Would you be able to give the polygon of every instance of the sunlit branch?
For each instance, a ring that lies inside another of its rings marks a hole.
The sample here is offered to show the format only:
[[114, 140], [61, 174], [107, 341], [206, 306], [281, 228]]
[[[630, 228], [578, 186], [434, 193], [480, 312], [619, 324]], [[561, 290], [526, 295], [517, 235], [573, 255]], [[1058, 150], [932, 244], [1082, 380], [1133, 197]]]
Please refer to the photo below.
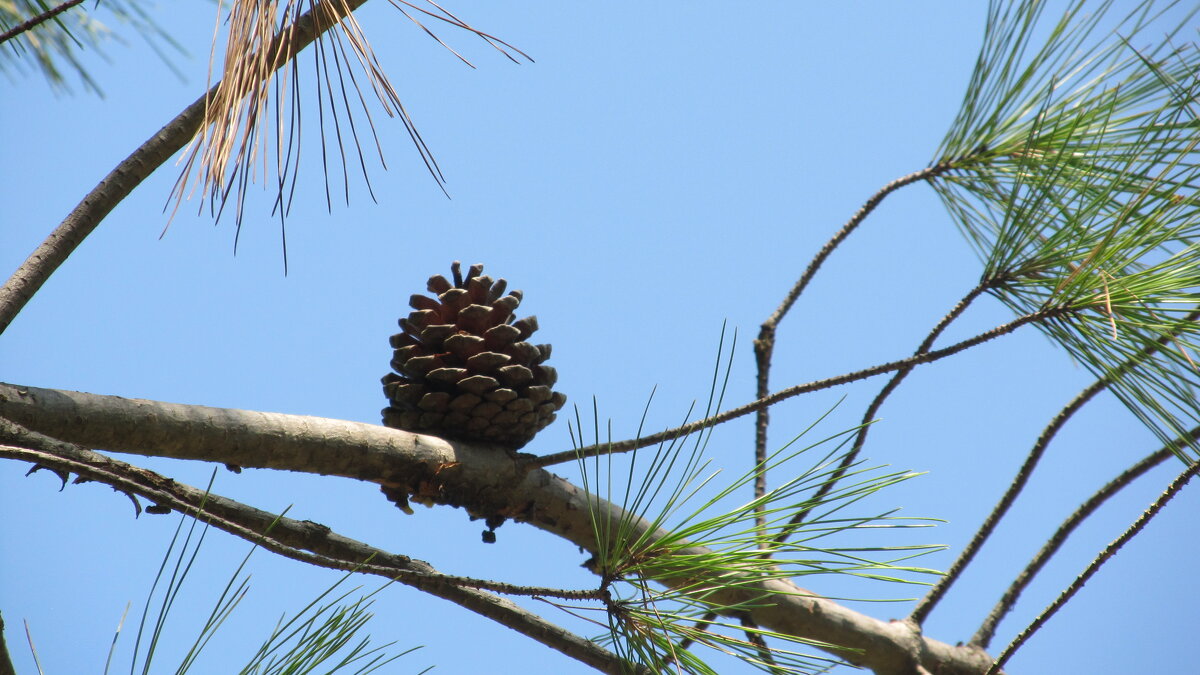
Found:
[[[672, 534], [546, 471], [519, 466], [520, 458], [482, 444], [458, 443], [374, 425], [303, 416], [193, 406], [0, 384], [0, 414], [38, 433], [85, 446], [137, 454], [219, 462], [349, 477], [404, 489], [418, 479], [423, 497], [440, 504], [461, 507], [473, 514], [507, 514], [593, 553], [601, 549], [593, 517], [612, 523], [624, 522], [630, 537], [654, 543]], [[876, 619], [819, 596], [783, 578], [737, 573], [722, 577], [719, 585], [703, 584], [665, 572], [652, 578], [712, 608], [737, 608], [772, 633], [799, 638], [852, 663], [882, 673], [896, 672], [897, 664], [919, 663], [931, 671], [981, 674], [993, 660], [978, 648], [954, 646], [929, 638], [907, 623]], [[713, 550], [675, 538], [671, 547], [677, 554], [699, 559], [715, 555]], [[468, 590], [455, 587], [437, 592], [463, 595]], [[471, 591], [464, 602], [492, 595]], [[322, 543], [331, 533], [309, 530]]]
[[[1164, 336], [1114, 369], [1109, 375], [1096, 381], [1079, 394], [1053, 418], [1040, 435], [1005, 493], [943, 577], [933, 587], [917, 605], [910, 617], [919, 624], [924, 622], [928, 615], [973, 559], [1007, 512], [1027, 483], [1049, 444], [1067, 421], [1098, 394], [1174, 339], [1174, 333]], [[1200, 310], [1192, 310], [1180, 324], [1185, 325], [1200, 317]]]
[[[1111, 497], [1148, 471], [1174, 456], [1175, 448], [1168, 445], [1147, 456], [1105, 485], [1086, 501], [1068, 518], [1061, 525], [1013, 582], [982, 623], [969, 643], [986, 649], [994, 636], [998, 624], [1013, 607], [1024, 590], [1077, 527]], [[1191, 429], [1190, 440], [1200, 439], [1200, 426]], [[1187, 441], [1179, 441], [1175, 445], [1183, 445]]]
[[604, 454], [627, 452], [672, 440], [743, 416], [795, 396], [841, 385], [908, 367], [937, 361], [1014, 331], [1024, 325], [1053, 319], [1072, 313], [1071, 309], [1063, 307], [1049, 307], [1037, 311], [945, 348], [841, 375], [791, 387], [745, 405], [713, 416], [645, 437], [613, 443], [599, 444], [524, 460], [524, 466], [530, 468], [546, 466]]
[[[844, 456], [829, 480], [822, 483], [812, 498], [813, 504], [819, 504], [854, 463], [865, 442], [870, 427], [883, 403], [915, 366], [908, 366], [898, 370], [872, 401], [865, 412], [851, 450]], [[969, 291], [933, 328], [915, 351], [913, 355], [920, 355], [928, 352], [934, 342], [954, 320], [958, 318], [974, 300], [996, 283], [996, 278], [990, 278], [981, 282]], [[812, 510], [809, 506], [798, 511], [776, 537], [776, 544], [784, 543], [795, 529], [801, 525]]]
[[36, 448], [0, 444], [0, 457], [26, 461], [64, 475], [72, 472], [81, 478], [102, 483], [127, 494], [136, 495], [213, 524], [211, 525], [287, 558], [330, 569], [368, 573], [397, 581], [461, 605], [602, 671], [612, 673], [628, 673], [629, 664], [595, 644], [501, 598], [485, 593], [481, 588], [506, 593], [575, 599], [596, 599], [596, 592], [536, 588], [439, 574], [430, 564], [406, 556], [393, 554], [337, 534], [319, 524], [277, 516], [167, 478], [153, 472], [24, 429], [0, 419], [0, 429], [5, 437], [19, 436], [22, 445], [41, 446]]
[[1016, 499], [1039, 462], [1050, 442], [1065, 423], [1080, 409], [1108, 386], [1108, 382], [1102, 379], [1095, 382], [1080, 393], [1052, 419], [1037, 440], [1004, 495], [945, 574], [916, 606], [909, 618], [920, 624], [924, 622], [928, 615], [969, 564]]
[[[952, 162], [943, 162], [891, 181], [869, 198], [859, 209], [820, 249], [778, 307], [761, 326], [759, 336], [754, 342], [757, 373], [756, 396], [760, 401], [770, 396], [769, 375], [777, 327], [806, 288], [829, 255], [862, 223], [889, 194], [905, 186], [941, 175], [953, 168]], [[755, 499], [766, 493], [767, 434], [769, 423], [769, 410], [765, 406], [756, 410], [755, 435], [755, 466], [757, 472], [754, 489]], [[755, 519], [760, 532], [765, 532], [765, 516], [760, 513]], [[765, 540], [759, 544], [766, 546]]]
[[1176, 477], [1154, 503], [1121, 535], [1107, 546], [1051, 605], [1041, 612], [999, 655], [987, 675], [997, 673], [1014, 653], [1086, 584], [1105, 563], [1114, 556], [1124, 545], [1141, 531], [1178, 493], [1188, 481], [1200, 471], [1200, 461], [1191, 465]]

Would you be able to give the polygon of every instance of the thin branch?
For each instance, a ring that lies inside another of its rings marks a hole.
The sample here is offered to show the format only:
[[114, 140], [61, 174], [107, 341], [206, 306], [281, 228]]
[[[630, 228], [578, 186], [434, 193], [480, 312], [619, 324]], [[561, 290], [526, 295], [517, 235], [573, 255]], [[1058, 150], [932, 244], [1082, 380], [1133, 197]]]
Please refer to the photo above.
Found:
[[[913, 365], [898, 370], [874, 398], [865, 412], [851, 450], [843, 458], [836, 470], [829, 479], [821, 484], [811, 500], [814, 504], [819, 504], [854, 463], [865, 442], [870, 427], [883, 403], [913, 369]], [[973, 301], [997, 282], [995, 278], [983, 280], [968, 292], [934, 327], [914, 352], [914, 356], [928, 353], [933, 343], [953, 321], [957, 319]], [[813, 507], [806, 507], [797, 512], [776, 538], [776, 543], [782, 544], [808, 516]]]
[[[219, 83], [202, 95], [119, 164], [85, 197], [35, 251], [29, 256], [0, 289], [0, 335], [53, 273], [114, 208], [151, 174], [191, 140], [201, 128], [207, 102], [218, 93]], [[293, 54], [300, 51], [333, 25], [331, 12], [322, 3], [297, 19], [292, 28], [284, 32], [292, 38], [290, 49]], [[346, 0], [338, 3], [338, 10], [353, 11], [367, 0]], [[286, 62], [281, 60], [271, 64], [275, 68], [282, 67]]]
[[1178, 493], [1188, 481], [1200, 471], [1200, 461], [1192, 464], [1176, 477], [1152, 505], [1123, 533], [1103, 550], [1057, 599], [1040, 614], [1008, 645], [988, 671], [988, 675], [995, 674], [1020, 647], [1085, 585], [1106, 562], [1114, 556], [1124, 545], [1141, 531]]
[[705, 613], [693, 626], [691, 631], [680, 642], [678, 647], [680, 651], [687, 650], [695, 640], [693, 635], [703, 632], [707, 632], [708, 628], [717, 617], [718, 613], [709, 611]]
[[2, 333], [44, 283], [111, 211], [121, 201], [151, 173], [164, 163], [194, 135], [203, 116], [205, 93], [118, 165], [90, 192], [0, 288], [0, 333]]
[[[928, 615], [973, 559], [1025, 486], [1048, 446], [1062, 426], [1079, 410], [1097, 395], [1170, 342], [1181, 329], [1177, 329], [1147, 346], [1081, 392], [1053, 418], [1037, 439], [1007, 490], [947, 572], [916, 606], [910, 618], [919, 624], [924, 622]], [[1180, 323], [1181, 327], [1200, 318], [1200, 309], [1191, 311]]]
[[826, 259], [865, 219], [891, 193], [910, 184], [934, 178], [955, 168], [955, 163], [946, 161], [903, 176], [888, 183], [868, 199], [859, 209], [819, 251], [780, 305], [764, 323], [762, 327], [773, 335], [775, 329], [805, 289]]
[[[891, 193], [910, 184], [936, 177], [954, 168], [952, 162], [943, 162], [891, 181], [869, 198], [859, 209], [820, 249], [779, 306], [761, 326], [759, 336], [754, 342], [757, 373], [756, 398], [762, 400], [769, 396], [769, 374], [778, 325], [786, 315], [828, 257], [865, 219]], [[755, 498], [761, 498], [766, 492], [767, 435], [769, 424], [769, 411], [766, 406], [756, 410], [755, 435]], [[765, 516], [761, 513], [756, 516], [756, 525], [761, 533], [766, 531]], [[768, 546], [763, 539], [759, 546]]]
[[765, 408], [792, 397], [939, 360], [1014, 331], [1024, 325], [1058, 318], [1070, 313], [1071, 309], [1064, 307], [1047, 307], [950, 346], [845, 374], [790, 387], [750, 403], [707, 418], [648, 436], [619, 442], [593, 445], [525, 460], [524, 467], [540, 468], [556, 464], [605, 454], [627, 452], [675, 439], [711, 427]]
[[1023, 489], [1051, 441], [1066, 422], [1080, 409], [1108, 386], [1108, 381], [1101, 378], [1086, 388], [1055, 416], [1040, 435], [1005, 493], [945, 574], [930, 590], [914, 609], [910, 618], [919, 624], [924, 622], [928, 615], [973, 559]]
[[16, 459], [109, 485], [123, 492], [134, 494], [208, 522], [213, 526], [287, 558], [331, 569], [366, 573], [392, 579], [463, 606], [608, 674], [628, 672], [629, 664], [601, 647], [509, 602], [478, 589], [484, 586], [502, 592], [532, 590], [532, 594], [575, 599], [593, 598], [595, 592], [561, 593], [554, 589], [527, 589], [513, 585], [442, 575], [426, 562], [382, 550], [337, 534], [319, 524], [276, 516], [252, 507], [169, 479], [155, 473], [69, 444], [23, 430], [8, 422], [0, 425], [6, 436], [21, 435], [21, 442], [42, 447], [35, 449], [0, 444], [0, 457]]
[[[987, 649], [999, 623], [1015, 604], [1024, 590], [1077, 527], [1113, 495], [1153, 468], [1174, 456], [1172, 445], [1168, 445], [1147, 456], [1105, 485], [1086, 501], [1068, 518], [1060, 526], [1014, 581], [985, 619], [971, 640], [971, 644]], [[1200, 426], [1196, 426], [1189, 434], [1192, 440], [1200, 439]], [[1184, 442], [1176, 442], [1175, 447], [1182, 446]]]
[[[839, 480], [846, 467], [852, 464], [864, 445], [871, 426], [884, 402], [914, 368], [910, 366], [897, 371], [874, 398], [863, 415], [860, 428], [856, 435], [851, 452], [847, 456], [833, 480]], [[978, 297], [998, 283], [998, 278], [989, 278], [983, 280], [962, 297], [959, 301], [930, 331], [914, 352], [916, 356], [929, 351], [936, 340]]]
[[82, 3], [84, 0], [69, 0], [56, 6], [17, 25], [0, 35], [0, 45], [5, 42], [55, 17], [69, 9]]
[[771, 650], [762, 634], [758, 631], [758, 627], [750, 617], [746, 616], [742, 616], [740, 620], [742, 626], [746, 629], [744, 632], [748, 642], [753, 645], [761, 662], [770, 672], [775, 673], [783, 672], [778, 668]]

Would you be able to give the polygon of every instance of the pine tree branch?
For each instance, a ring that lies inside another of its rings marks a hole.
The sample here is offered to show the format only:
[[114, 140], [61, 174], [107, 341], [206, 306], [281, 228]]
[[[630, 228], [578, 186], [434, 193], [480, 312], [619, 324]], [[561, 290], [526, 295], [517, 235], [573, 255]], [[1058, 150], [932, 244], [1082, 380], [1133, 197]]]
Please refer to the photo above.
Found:
[[[505, 452], [488, 446], [453, 442], [378, 426], [318, 418], [182, 405], [0, 384], [0, 415], [41, 434], [70, 443], [116, 452], [230, 463], [253, 468], [270, 468], [350, 477], [416, 493], [435, 503], [462, 507], [476, 515], [500, 515], [529, 523], [593, 553], [597, 551], [596, 531], [605, 531], [604, 520], [616, 524], [629, 517], [623, 510], [541, 469], [529, 469]], [[992, 660], [976, 647], [953, 646], [925, 637], [914, 624], [901, 621], [882, 621], [859, 613], [778, 578], [736, 583], [696, 600], [720, 606], [749, 608], [748, 615], [762, 629], [825, 643], [832, 654], [882, 675], [899, 675], [923, 668], [930, 672], [980, 675]], [[643, 519], [632, 519], [633, 538], [639, 530], [653, 538], [667, 535]], [[681, 551], [683, 555], [712, 555], [708, 550], [694, 545]], [[662, 583], [680, 585], [688, 580], [663, 578]], [[594, 528], [593, 513], [603, 522]]]
[[[1077, 527], [1111, 497], [1148, 471], [1174, 456], [1175, 449], [1168, 445], [1147, 456], [1105, 485], [1086, 501], [1069, 517], [1061, 525], [1013, 582], [982, 623], [970, 642], [984, 649], [989, 646], [999, 623], [1015, 604], [1024, 590]], [[1189, 435], [1192, 441], [1200, 439], [1200, 425], [1193, 428]], [[1188, 441], [1180, 441], [1174, 445], [1182, 445]]]
[[731, 420], [765, 408], [792, 397], [939, 360], [1012, 332], [1026, 324], [1048, 321], [1069, 314], [1073, 311], [1064, 307], [1047, 307], [950, 346], [845, 374], [790, 387], [737, 408], [700, 420], [644, 437], [613, 443], [598, 444], [523, 460], [526, 466], [540, 468], [579, 459], [613, 453], [627, 452], [669, 441]]
[[0, 44], [1, 44], [21, 34], [30, 30], [43, 23], [52, 19], [71, 8], [81, 4], [84, 0], [68, 0], [60, 4], [15, 26], [4, 33], [0, 33]]
[[1025, 486], [1048, 446], [1057, 433], [1074, 414], [1108, 386], [1108, 382], [1102, 379], [1095, 382], [1080, 393], [1054, 417], [1040, 435], [1007, 490], [966, 546], [943, 576], [917, 605], [910, 616], [916, 623], [923, 623], [928, 615], [973, 559]]
[[1180, 328], [1162, 337], [1125, 361], [1105, 377], [1099, 379], [1081, 392], [1056, 415], [1039, 436], [1009, 487], [967, 545], [944, 575], [917, 605], [909, 617], [920, 625], [932, 610], [973, 559], [1007, 512], [1027, 483], [1049, 444], [1069, 419], [1095, 397], [1123, 376], [1150, 358], [1163, 347], [1175, 340], [1175, 336], [1187, 325], [1200, 318], [1200, 309], [1189, 312], [1180, 323]]
[[616, 675], [630, 672], [631, 664], [585, 638], [578, 636], [511, 602], [481, 590], [576, 599], [592, 598], [596, 592], [561, 592], [557, 589], [539, 589], [441, 574], [427, 562], [391, 553], [340, 535], [321, 524], [277, 516], [236, 501], [174, 481], [163, 476], [80, 447], [31, 432], [0, 419], [0, 437], [19, 441], [21, 446], [0, 444], [0, 457], [29, 462], [64, 475], [73, 473], [83, 479], [103, 483], [129, 495], [136, 495], [203, 520], [213, 526], [287, 558], [325, 568], [364, 573], [395, 580], [478, 613], [600, 671]]
[[[825, 261], [858, 227], [888, 195], [901, 188], [925, 180], [930, 180], [952, 169], [955, 164], [946, 161], [906, 175], [887, 183], [866, 201], [859, 209], [820, 249], [777, 308], [760, 327], [759, 336], [754, 342], [757, 373], [756, 386], [756, 397], [761, 400], [770, 396], [769, 376], [778, 326], [807, 287]], [[769, 408], [763, 407], [756, 410], [755, 433], [755, 466], [757, 472], [754, 489], [755, 498], [763, 497], [767, 489], [765, 466], [767, 459], [767, 436], [769, 424]], [[758, 519], [759, 531], [765, 531], [765, 517], [761, 514]]]
[[824, 262], [877, 207], [891, 193], [908, 185], [937, 177], [955, 168], [956, 162], [945, 161], [901, 177], [886, 184], [867, 200], [859, 209], [822, 247], [778, 307], [763, 324], [762, 329], [770, 334], [772, 343], [775, 329], [798, 299]]
[[770, 673], [777, 674], [786, 672], [777, 666], [771, 650], [762, 634], [757, 631], [758, 627], [751, 618], [744, 616], [740, 619], [741, 625], [747, 629], [745, 631], [746, 641], [754, 645], [759, 660], [766, 668]]
[[1171, 482], [1166, 489], [1144, 513], [1123, 533], [1106, 547], [1070, 585], [1011, 642], [997, 658], [993, 666], [987, 670], [987, 675], [994, 675], [1021, 646], [1083, 587], [1108, 560], [1115, 556], [1118, 551], [1141, 531], [1178, 493], [1200, 470], [1200, 461], [1190, 465]]
[[[112, 210], [152, 173], [189, 142], [200, 129], [205, 115], [206, 102], [218, 94], [219, 82], [186, 108], [112, 170], [71, 212], [0, 288], [0, 335], [41, 287]], [[341, 0], [329, 8], [323, 3], [301, 16], [290, 30], [280, 33], [294, 38], [285, 51], [275, 46], [268, 53], [297, 53], [331, 27], [339, 18], [361, 6], [367, 0]], [[276, 70], [287, 63], [279, 59], [271, 65]]]
[[[716, 612], [706, 612], [693, 626], [693, 634], [697, 633], [706, 632], [718, 615]], [[687, 650], [696, 640], [690, 635], [679, 642], [679, 650]]]
[[[823, 498], [832, 491], [836, 484], [854, 463], [864, 445], [870, 427], [883, 403], [913, 369], [915, 365], [898, 369], [872, 401], [865, 412], [851, 450], [844, 456], [833, 474], [828, 481], [822, 483], [812, 498], [813, 503], [819, 504]], [[955, 319], [959, 317], [975, 299], [990, 288], [997, 280], [993, 278], [982, 281], [969, 291], [930, 331], [914, 352], [914, 356], [928, 353], [933, 343]], [[812, 510], [811, 507], [799, 510], [776, 538], [777, 543], [783, 543], [804, 521]]]

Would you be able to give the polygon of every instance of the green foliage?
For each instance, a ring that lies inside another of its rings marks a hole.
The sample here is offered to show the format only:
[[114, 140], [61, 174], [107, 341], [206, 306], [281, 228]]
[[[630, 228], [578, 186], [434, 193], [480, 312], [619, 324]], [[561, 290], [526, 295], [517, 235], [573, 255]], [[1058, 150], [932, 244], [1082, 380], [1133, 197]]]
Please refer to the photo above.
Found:
[[357, 634], [371, 618], [369, 598], [387, 586], [382, 587], [347, 604], [341, 604], [356, 589], [351, 589], [332, 599], [326, 600], [340, 584], [350, 577], [349, 573], [327, 589], [292, 618], [283, 617], [241, 673], [247, 675], [307, 673], [328, 662], [329, 672], [370, 673], [417, 648], [412, 648], [390, 657], [383, 651], [395, 643], [372, 647], [369, 637], [357, 638]]
[[[992, 3], [983, 46], [962, 109], [936, 156], [952, 168], [932, 182], [954, 219], [983, 259], [990, 292], [1021, 315], [1052, 306], [1067, 310], [1039, 327], [1093, 373], [1111, 380], [1111, 390], [1165, 441], [1176, 438], [1200, 420], [1196, 391], [1198, 369], [1192, 355], [1199, 332], [1193, 312], [1200, 307], [1200, 196], [1196, 195], [1200, 179], [1200, 124], [1193, 101], [1200, 85], [1200, 52], [1195, 45], [1172, 42], [1199, 10], [1146, 0], [1123, 17], [1112, 19], [1113, 2], [1071, 2], [1046, 36], [1038, 22], [1047, 2]], [[1154, 46], [1139, 49], [1137, 42], [1151, 32]]]
[[[349, 589], [335, 594], [353, 573], [348, 573], [289, 618], [284, 614], [240, 671], [242, 675], [288, 675], [315, 672], [319, 666], [326, 673], [370, 673], [417, 648], [390, 655], [385, 651], [395, 643], [373, 646], [370, 637], [359, 635], [373, 615], [368, 611], [373, 597], [389, 584], [351, 601], [347, 599], [360, 588]], [[169, 626], [179, 621], [168, 620], [185, 580], [197, 558], [209, 525], [198, 525], [205, 516], [182, 515], [146, 599], [130, 664], [130, 673], [150, 674], [159, 644]], [[174, 671], [181, 675], [192, 670], [222, 625], [249, 591], [249, 576], [242, 573], [256, 547], [252, 547], [231, 575], [186, 653]], [[191, 522], [181, 543], [180, 536], [185, 521]], [[108, 674], [112, 656], [111, 651], [104, 672]], [[113, 642], [114, 650], [120, 634], [119, 627]], [[155, 593], [165, 580], [161, 595]], [[143, 637], [147, 646], [142, 651]]]
[[[879, 529], [927, 525], [914, 519], [896, 519], [891, 514], [847, 515], [848, 508], [865, 498], [915, 475], [909, 472], [884, 473], [856, 466], [825, 496], [814, 497], [823, 485], [832, 481], [857, 429], [847, 430], [798, 449], [792, 447], [815, 428], [820, 419], [767, 460], [766, 473], [795, 476], [757, 498], [738, 503], [737, 494], [753, 490], [754, 470], [718, 484], [719, 471], [710, 472], [705, 452], [712, 430], [659, 445], [652, 453], [648, 466], [638, 472], [635, 452], [620, 496], [613, 493], [612, 455], [581, 461], [584, 488], [622, 505], [622, 516], [614, 519], [593, 509], [592, 522], [599, 548], [591, 564], [612, 596], [607, 611], [608, 640], [622, 657], [663, 672], [715, 673], [688, 645], [700, 644], [772, 672], [808, 673], [826, 669], [834, 661], [778, 646], [817, 643], [730, 620], [769, 596], [762, 584], [810, 575], [834, 574], [892, 583], [911, 583], [913, 576], [937, 574], [933, 570], [905, 565], [906, 560], [938, 549], [932, 546], [854, 546], [849, 543], [855, 533], [870, 529], [872, 542], [877, 542]], [[722, 378], [719, 352], [707, 412], [720, 408], [731, 363]], [[809, 518], [796, 527], [790, 521], [796, 512], [809, 512]], [[600, 443], [597, 411], [593, 410], [595, 442]], [[575, 429], [583, 428], [577, 411]], [[773, 638], [769, 648], [762, 639]]]
[[[74, 72], [86, 90], [102, 95], [102, 91], [81, 60], [82, 53], [93, 50], [103, 56], [102, 47], [110, 41], [124, 42], [121, 35], [95, 15], [102, 11], [108, 13], [110, 22], [139, 35], [171, 66], [167, 49], [181, 53], [183, 48], [158, 26], [142, 3], [125, 0], [106, 0], [102, 3], [83, 3], [5, 42], [0, 48], [0, 71], [12, 78], [18, 73], [40, 72], [51, 85], [60, 90], [69, 91], [68, 73]], [[55, 8], [60, 3], [43, 0], [0, 0], [0, 33]]]

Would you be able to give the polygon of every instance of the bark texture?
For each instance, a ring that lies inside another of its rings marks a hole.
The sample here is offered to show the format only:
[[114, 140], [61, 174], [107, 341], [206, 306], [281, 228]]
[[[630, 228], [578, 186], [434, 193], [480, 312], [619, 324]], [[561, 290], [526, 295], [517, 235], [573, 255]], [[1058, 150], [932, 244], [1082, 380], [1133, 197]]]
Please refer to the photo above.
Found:
[[[381, 484], [389, 494], [405, 493], [417, 500], [464, 508], [474, 517], [501, 516], [530, 524], [593, 552], [597, 549], [588, 503], [605, 519], [623, 518], [623, 510], [542, 469], [523, 470], [522, 456], [497, 447], [450, 441], [379, 426], [331, 419], [195, 406], [29, 387], [0, 383], [0, 415], [33, 431], [66, 442], [108, 451], [235, 464], [240, 466], [342, 476]], [[877, 620], [784, 581], [765, 581], [754, 587], [727, 590], [717, 601], [733, 603], [748, 600], [766, 592], [771, 599], [750, 611], [754, 622], [763, 628], [836, 645], [827, 651], [881, 675], [968, 675], [985, 673], [993, 660], [981, 650], [967, 646], [954, 646], [925, 637], [913, 623]], [[634, 525], [643, 531], [651, 526], [639, 519]]]

